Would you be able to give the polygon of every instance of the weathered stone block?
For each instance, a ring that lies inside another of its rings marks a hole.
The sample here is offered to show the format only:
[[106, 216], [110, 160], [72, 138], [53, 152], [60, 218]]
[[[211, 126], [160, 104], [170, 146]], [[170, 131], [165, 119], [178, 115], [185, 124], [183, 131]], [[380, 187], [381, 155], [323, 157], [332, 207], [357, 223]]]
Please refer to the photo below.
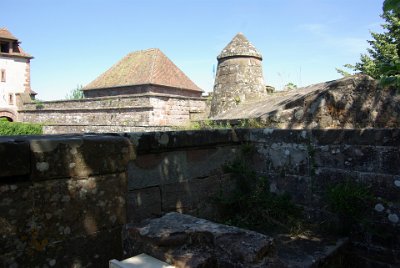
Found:
[[280, 174], [274, 174], [270, 173], [265, 175], [268, 179], [269, 185], [269, 191], [273, 193], [280, 194], [287, 194], [292, 198], [293, 203], [307, 205], [311, 204], [312, 195], [311, 182], [312, 178], [308, 176], [285, 175], [283, 178]]
[[292, 129], [290, 130], [284, 129], [280, 129], [266, 128], [264, 129], [252, 129], [250, 133], [249, 141], [258, 143], [259, 142], [268, 143], [268, 144], [285, 142], [286, 143], [305, 143], [305, 144], [309, 143], [310, 135], [309, 131], [305, 130], [296, 130]]
[[205, 177], [219, 172], [222, 166], [236, 158], [239, 152], [238, 147], [221, 147], [205, 149], [198, 149], [183, 151], [179, 151], [164, 153], [156, 153], [145, 155], [139, 155], [136, 160], [129, 163], [128, 171], [129, 181], [129, 189], [131, 190], [185, 181], [197, 178]]
[[269, 264], [278, 264], [275, 254], [273, 240], [272, 238], [258, 233], [242, 229], [236, 227], [219, 224], [187, 215], [171, 212], [160, 218], [151, 220], [141, 226], [133, 226], [127, 225], [123, 233], [124, 249], [128, 257], [142, 253], [148, 254], [178, 267], [253, 267], [265, 267]]
[[161, 198], [161, 192], [159, 186], [155, 187], [151, 187], [142, 189], [140, 189], [129, 192], [128, 197], [127, 210], [127, 214], [128, 222], [139, 222], [147, 218], [152, 218], [161, 215], [161, 210], [162, 205]]
[[381, 158], [379, 171], [383, 173], [390, 174], [395, 174], [400, 175], [400, 146], [398, 147], [385, 147], [385, 148], [381, 150], [380, 158]]
[[20, 255], [24, 253], [26, 248], [30, 246], [32, 232], [31, 234], [29, 227], [33, 221], [34, 217], [33, 216], [34, 211], [33, 208], [34, 201], [33, 196], [32, 185], [29, 183], [17, 183], [13, 184], [6, 184], [0, 185], [0, 255], [12, 252]]
[[305, 144], [287, 143], [279, 142], [281, 143], [276, 143], [260, 144], [256, 146], [259, 161], [255, 162], [258, 171], [266, 173], [271, 172], [286, 174], [304, 175], [308, 174], [309, 166], [309, 159], [310, 155], [308, 148]]
[[338, 168], [352, 170], [356, 170], [368, 172], [381, 172], [380, 163], [380, 150], [382, 149], [372, 146], [346, 145], [327, 145], [323, 146], [319, 146], [315, 148], [314, 162], [317, 167], [323, 167]]
[[136, 133], [126, 133], [125, 136], [127, 136], [136, 147], [138, 155], [145, 154], [152, 152], [159, 152], [176, 150], [184, 148], [199, 148], [205, 146], [227, 145], [238, 144], [246, 140], [249, 130], [243, 129], [221, 129], [217, 130], [191, 131], [178, 131], [158, 132]]
[[20, 141], [8, 140], [0, 141], [0, 182], [2, 177], [10, 177], [28, 175], [30, 171], [30, 158], [29, 143], [25, 141]]
[[199, 207], [200, 203], [204, 202], [211, 202], [210, 198], [218, 192], [221, 186], [217, 176], [207, 177], [209, 178], [200, 179], [196, 179], [189, 181], [180, 182], [176, 183], [163, 185], [161, 188], [162, 194], [162, 201], [163, 211], [193, 212]]
[[91, 235], [101, 230], [112, 228], [126, 223], [126, 208], [127, 182], [125, 173], [120, 173], [86, 178], [88, 179], [73, 179], [55, 180], [37, 183], [33, 186], [35, 205], [35, 224], [38, 228], [39, 236], [51, 242], [67, 239], [71, 237], [82, 235]]
[[103, 230], [90, 235], [71, 237], [62, 241], [47, 244], [42, 250], [34, 250], [20, 254], [14, 254], [12, 255], [0, 253], [0, 265], [3, 267], [85, 267], [108, 267], [108, 261], [111, 259], [122, 259], [121, 227], [116, 227], [108, 230]]
[[129, 140], [118, 136], [106, 136], [79, 136], [64, 138], [66, 137], [49, 137], [30, 141], [32, 162], [32, 179], [37, 181], [57, 178], [80, 177], [86, 177], [91, 175], [124, 172], [126, 169], [128, 161], [134, 159], [135, 155], [134, 149]]
[[346, 130], [332, 129], [325, 130], [319, 129], [313, 129], [311, 133], [313, 141], [319, 145], [341, 144], [364, 145], [370, 145], [374, 144], [376, 146], [398, 146], [400, 142], [400, 130], [396, 129], [344, 129]]

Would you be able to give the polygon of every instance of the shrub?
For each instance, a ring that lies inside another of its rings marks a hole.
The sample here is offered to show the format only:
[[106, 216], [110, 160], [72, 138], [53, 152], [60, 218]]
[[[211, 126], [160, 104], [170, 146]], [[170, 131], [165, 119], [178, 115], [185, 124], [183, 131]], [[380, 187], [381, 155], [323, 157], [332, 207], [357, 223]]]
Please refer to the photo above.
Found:
[[0, 120], [0, 135], [39, 135], [43, 133], [42, 130], [42, 125], [38, 124], [27, 123], [13, 122], [9, 122], [6, 120]]
[[255, 148], [250, 145], [242, 145], [242, 156], [231, 163], [225, 166], [225, 172], [231, 173], [236, 182], [235, 192], [229, 196], [225, 196], [221, 194], [216, 198], [221, 219], [224, 223], [254, 230], [261, 232], [265, 232], [268, 230], [281, 230], [291, 232], [303, 224], [302, 219], [302, 209], [294, 204], [288, 194], [278, 194], [270, 192], [270, 185], [267, 179], [264, 177], [257, 176], [256, 172], [250, 167], [248, 162], [251, 158]]
[[356, 228], [368, 225], [367, 215], [374, 198], [369, 188], [362, 184], [349, 180], [343, 182], [330, 187], [327, 192], [327, 200], [330, 211], [336, 214], [340, 222], [340, 228], [335, 231], [344, 234], [348, 234], [355, 228]]

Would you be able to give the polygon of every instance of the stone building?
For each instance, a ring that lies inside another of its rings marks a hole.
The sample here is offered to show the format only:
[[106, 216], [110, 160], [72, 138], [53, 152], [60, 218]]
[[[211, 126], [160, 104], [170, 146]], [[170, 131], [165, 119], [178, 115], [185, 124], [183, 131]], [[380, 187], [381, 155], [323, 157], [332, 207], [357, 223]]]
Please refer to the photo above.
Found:
[[238, 33], [226, 47], [225, 47], [217, 58], [218, 64], [211, 104], [210, 118], [237, 106], [242, 103], [263, 98], [267, 95], [264, 83], [262, 67], [262, 56], [252, 44], [247, 39], [242, 33]]
[[192, 97], [200, 97], [203, 91], [196, 85], [169, 59], [158, 49], [149, 49], [130, 53], [100, 76], [83, 88], [84, 97], [97, 97], [121, 95], [127, 95], [141, 93], [164, 93], [181, 96]]
[[0, 118], [5, 118], [9, 121], [15, 121], [19, 119], [18, 110], [22, 107], [22, 103], [28, 101], [35, 96], [36, 93], [32, 91], [30, 83], [30, 61], [33, 57], [22, 50], [19, 40], [14, 36], [5, 28], [0, 28]]
[[179, 68], [158, 49], [150, 49], [131, 53], [82, 89], [86, 98], [78, 100], [67, 100], [36, 103], [26, 103], [21, 113], [24, 121], [44, 124], [44, 132], [48, 134], [67, 133], [102, 132], [121, 132], [167, 130], [182, 126], [189, 125], [192, 120], [198, 120], [206, 117], [206, 109], [205, 100], [202, 96], [202, 90], [189, 79]]

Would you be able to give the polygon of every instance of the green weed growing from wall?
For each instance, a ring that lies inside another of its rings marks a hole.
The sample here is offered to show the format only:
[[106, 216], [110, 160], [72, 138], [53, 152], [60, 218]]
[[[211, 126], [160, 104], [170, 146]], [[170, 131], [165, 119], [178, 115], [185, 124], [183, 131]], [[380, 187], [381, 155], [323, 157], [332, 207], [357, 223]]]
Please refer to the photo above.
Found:
[[363, 184], [348, 180], [347, 181], [329, 187], [327, 191], [327, 200], [330, 211], [334, 213], [338, 216], [340, 223], [334, 231], [345, 234], [349, 234], [353, 228], [368, 225], [367, 215], [374, 197], [369, 189]]
[[286, 194], [278, 194], [270, 192], [270, 185], [268, 179], [258, 175], [251, 167], [249, 163], [255, 150], [253, 146], [247, 144], [242, 146], [242, 151], [240, 157], [225, 166], [225, 172], [231, 173], [236, 183], [235, 192], [228, 196], [220, 195], [215, 199], [219, 208], [220, 215], [224, 223], [254, 230], [261, 232], [271, 231], [271, 229], [280, 230], [291, 232], [302, 224], [302, 210], [291, 201], [291, 197]]

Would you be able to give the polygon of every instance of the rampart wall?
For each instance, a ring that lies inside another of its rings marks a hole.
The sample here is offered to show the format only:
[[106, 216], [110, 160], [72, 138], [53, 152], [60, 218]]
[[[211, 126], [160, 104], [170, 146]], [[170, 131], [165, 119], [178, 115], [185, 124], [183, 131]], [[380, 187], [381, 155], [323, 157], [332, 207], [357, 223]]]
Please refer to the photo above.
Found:
[[125, 132], [144, 131], [167, 130], [179, 126], [189, 125], [192, 120], [196, 120], [208, 117], [205, 113], [205, 99], [196, 97], [183, 97], [174, 95], [158, 94], [141, 94], [130, 96], [116, 96], [92, 98], [77, 100], [25, 103], [23, 109], [19, 111], [21, 120], [25, 122], [40, 123], [44, 125], [44, 133], [48, 134], [98, 132]]
[[215, 217], [216, 210], [213, 201], [216, 195], [230, 192], [236, 187], [232, 176], [221, 167], [238, 156], [244, 144], [253, 146], [255, 151], [251, 161], [255, 170], [269, 179], [271, 192], [290, 194], [296, 203], [303, 205], [310, 216], [319, 219], [325, 217], [326, 203], [324, 199], [328, 187], [342, 181], [353, 180], [367, 185], [379, 199], [371, 206], [369, 215], [375, 227], [389, 235], [383, 238], [372, 233], [358, 238], [357, 243], [371, 252], [387, 248], [385, 258], [395, 263], [399, 261], [400, 242], [400, 129], [338, 130], [316, 130], [239, 129], [233, 130], [134, 133], [99, 135], [70, 135], [58, 136], [0, 137], [0, 259], [3, 266], [30, 264], [52, 267], [106, 266], [109, 259], [122, 257], [122, 251], [120, 231], [126, 222], [136, 222], [149, 217], [154, 217], [169, 211], [177, 211], [207, 218]]

